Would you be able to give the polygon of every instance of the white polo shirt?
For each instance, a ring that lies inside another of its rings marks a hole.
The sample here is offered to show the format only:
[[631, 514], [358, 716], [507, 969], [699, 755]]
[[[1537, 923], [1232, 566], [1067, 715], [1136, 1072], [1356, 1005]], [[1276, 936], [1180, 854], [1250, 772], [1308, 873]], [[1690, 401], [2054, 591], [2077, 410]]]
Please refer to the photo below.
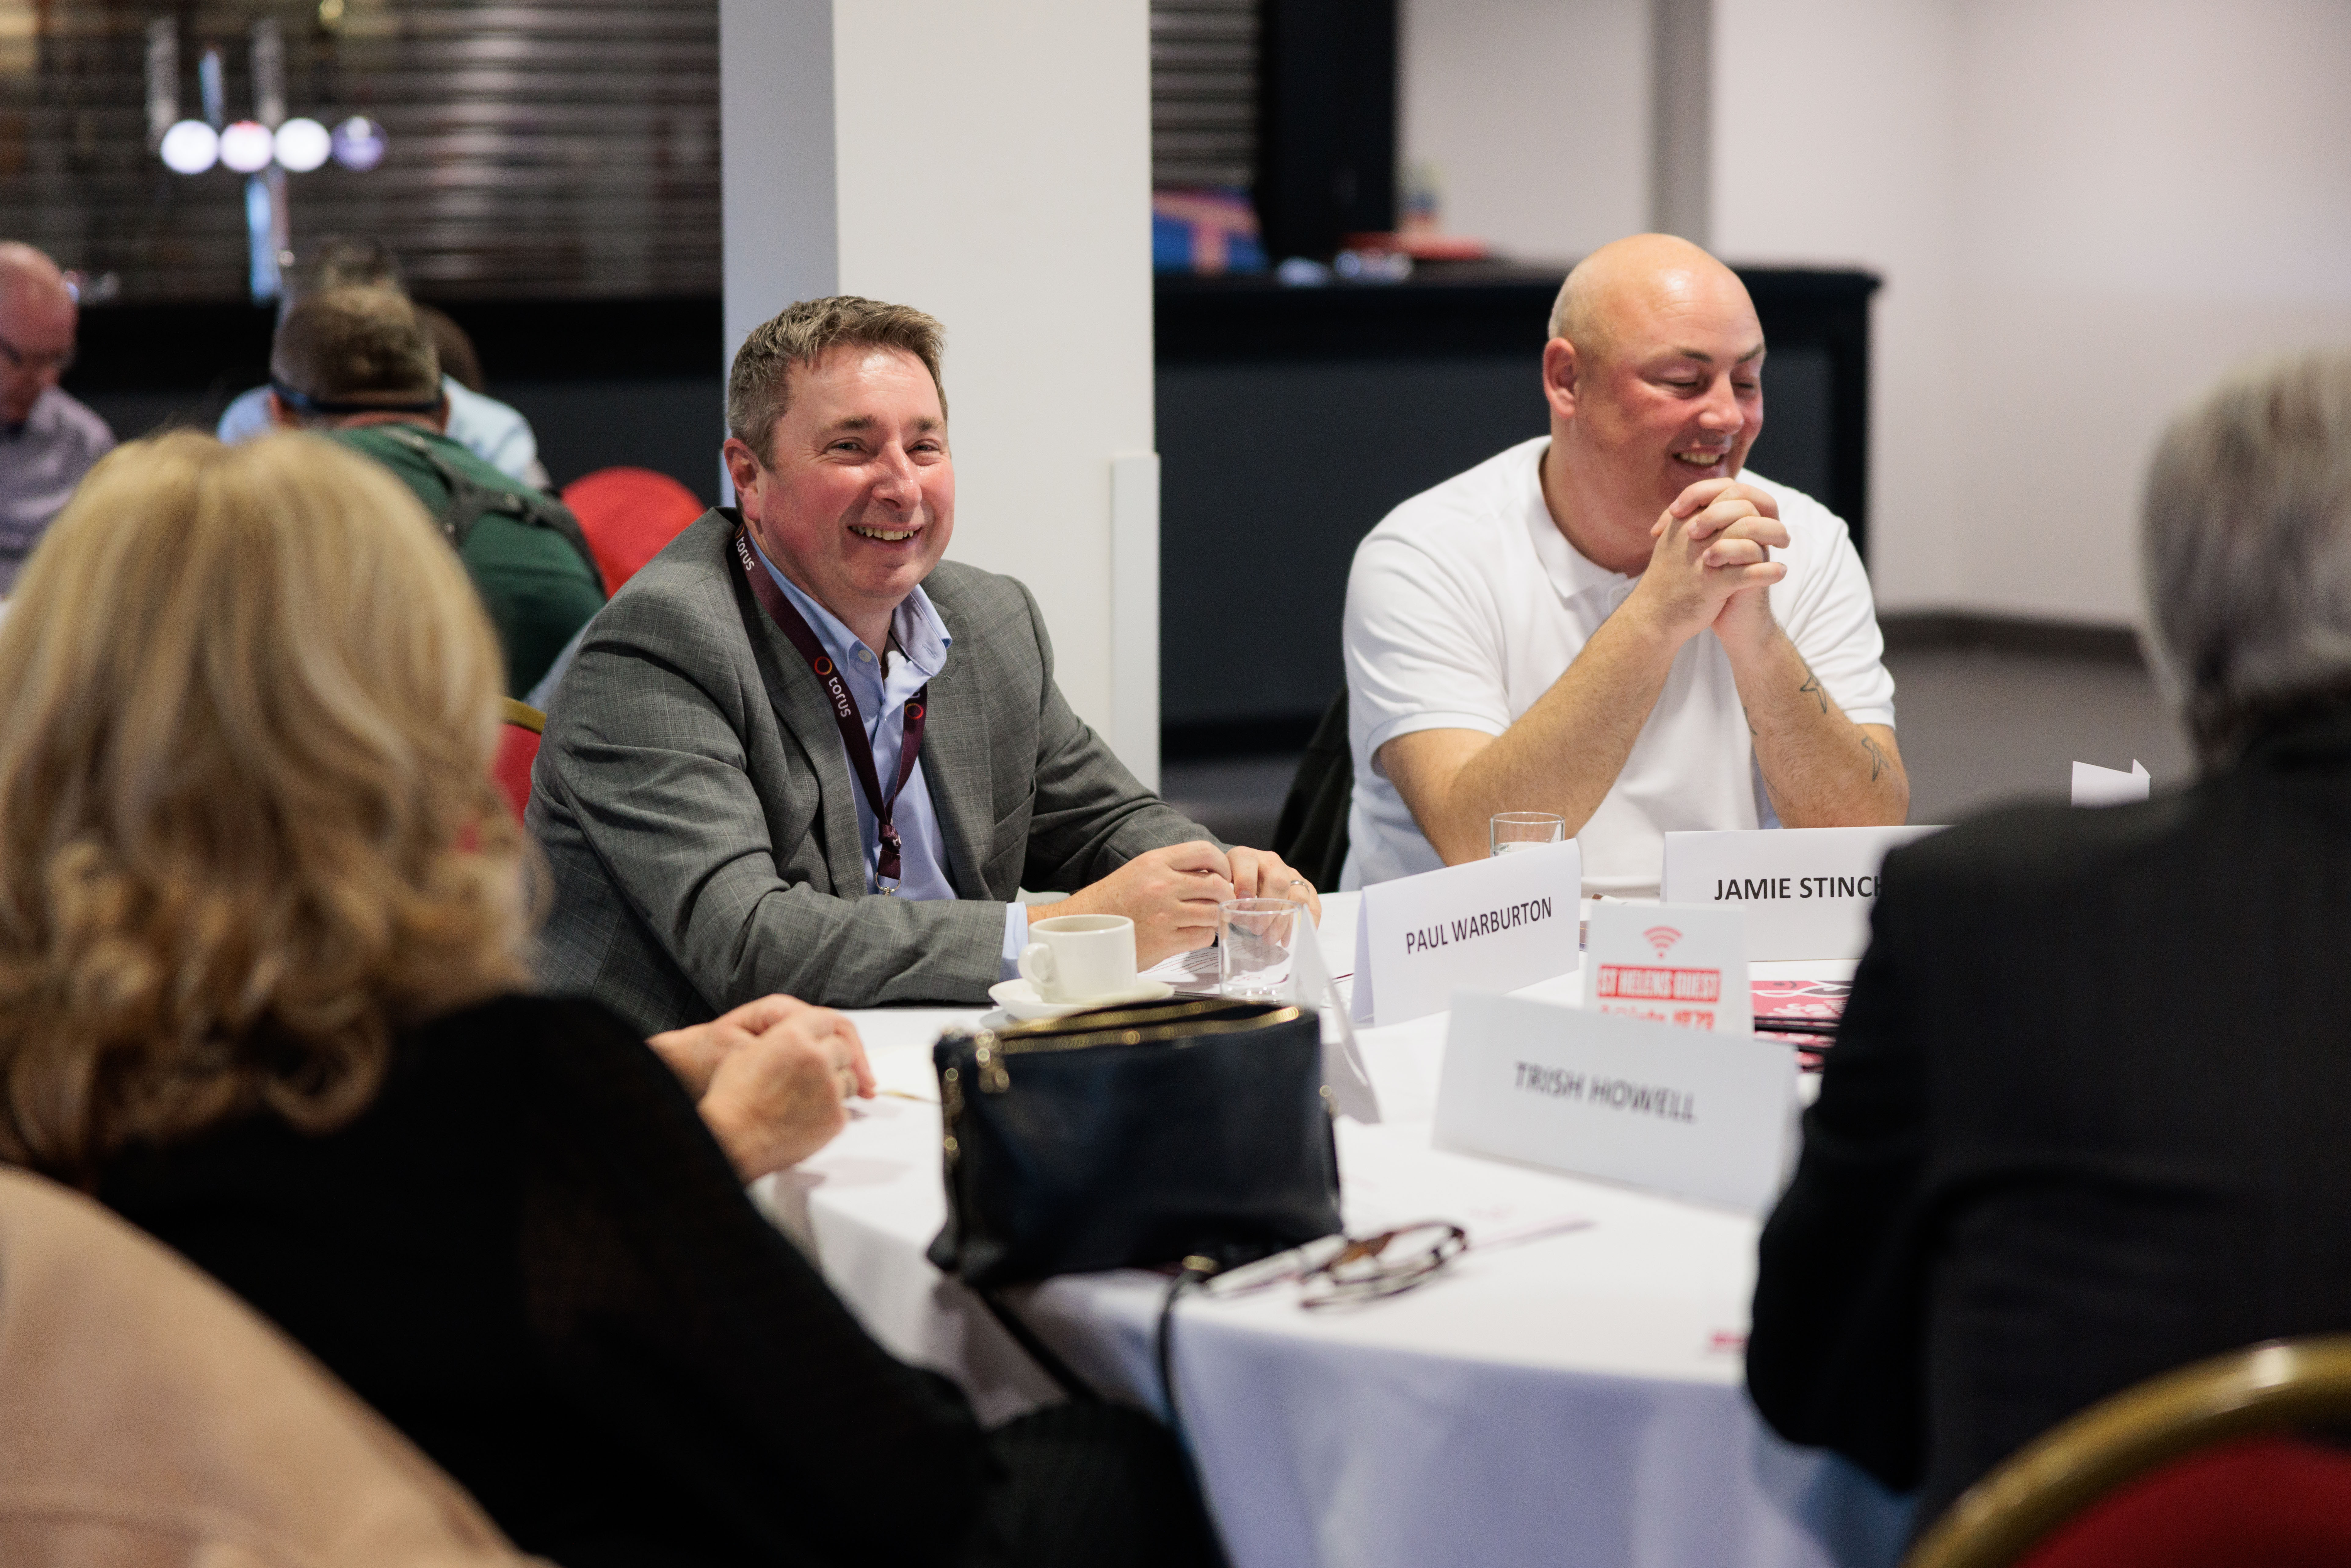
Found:
[[[1639, 580], [1599, 567], [1573, 548], [1552, 520], [1539, 479], [1548, 436], [1530, 440], [1400, 505], [1359, 546], [1351, 572], [1343, 629], [1354, 783], [1344, 889], [1437, 868], [1443, 863], [1374, 758], [1396, 735], [1453, 727], [1499, 736], [1551, 688]], [[1760, 776], [1727, 653], [1710, 630], [1684, 644], [1615, 783], [1579, 834], [1587, 893], [1652, 896], [1659, 886], [1665, 831], [1778, 826]], [[1740, 478], [1773, 495], [1792, 543], [1773, 556], [1788, 563], [1788, 576], [1768, 591], [1775, 617], [1844, 715], [1855, 723], [1894, 724], [1893, 690], [1866, 576], [1843, 521], [1813, 498], [1747, 471]]]

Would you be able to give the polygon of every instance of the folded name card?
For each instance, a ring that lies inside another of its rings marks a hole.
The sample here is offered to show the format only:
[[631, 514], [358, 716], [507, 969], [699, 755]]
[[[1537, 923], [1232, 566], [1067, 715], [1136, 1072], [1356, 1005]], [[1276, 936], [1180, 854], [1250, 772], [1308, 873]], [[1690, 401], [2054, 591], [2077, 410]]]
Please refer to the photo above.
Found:
[[1323, 1086], [1333, 1110], [1362, 1124], [1377, 1124], [1383, 1119], [1377, 1093], [1363, 1058], [1346, 1003], [1337, 990], [1314, 926], [1301, 920], [1294, 935], [1293, 997], [1301, 1005], [1320, 1010], [1327, 1005], [1332, 1017], [1325, 1022], [1322, 1047]]
[[1434, 1127], [1437, 1146], [1531, 1164], [1761, 1214], [1780, 1191], [1792, 1126], [1797, 1065], [1791, 1047], [1750, 1035], [1723, 1035], [1503, 996], [1464, 992], [1453, 999]]
[[1752, 1032], [1752, 998], [1746, 957], [1744, 917], [1739, 910], [1719, 905], [1634, 904], [1605, 901], [1594, 903], [1585, 933], [1583, 1004], [1588, 1010], [1724, 1033]]
[[2150, 798], [2151, 778], [2142, 763], [2135, 759], [2130, 773], [2077, 761], [2072, 763], [2071, 804], [2079, 807], [2100, 807], [2147, 801]]
[[1510, 990], [1567, 972], [1578, 964], [1581, 883], [1581, 849], [1572, 842], [1444, 868], [1369, 886], [1363, 891], [1354, 965], [1353, 1014], [1356, 1020], [1385, 1026], [1443, 1010], [1457, 988]]
[[1665, 836], [1661, 897], [1668, 904], [1731, 904], [1747, 915], [1747, 956], [1753, 961], [1860, 957], [1869, 940], [1868, 915], [1877, 892], [1877, 873], [1888, 851], [1938, 831], [1937, 826], [1667, 832]]

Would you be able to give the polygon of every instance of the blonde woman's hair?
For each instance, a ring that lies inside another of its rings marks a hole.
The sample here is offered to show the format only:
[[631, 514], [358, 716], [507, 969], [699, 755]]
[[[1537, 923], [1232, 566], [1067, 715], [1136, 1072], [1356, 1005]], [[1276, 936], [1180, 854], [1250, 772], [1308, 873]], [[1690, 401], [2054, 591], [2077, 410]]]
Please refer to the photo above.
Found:
[[236, 448], [183, 431], [121, 446], [92, 470], [26, 566], [0, 633], [0, 1156], [81, 1180], [125, 1145], [170, 1143], [228, 1117], [266, 1111], [308, 1132], [340, 1125], [372, 1100], [397, 1029], [525, 983], [526, 845], [489, 777], [504, 665], [464, 568], [407, 489], [385, 470], [319, 437], [285, 434]]

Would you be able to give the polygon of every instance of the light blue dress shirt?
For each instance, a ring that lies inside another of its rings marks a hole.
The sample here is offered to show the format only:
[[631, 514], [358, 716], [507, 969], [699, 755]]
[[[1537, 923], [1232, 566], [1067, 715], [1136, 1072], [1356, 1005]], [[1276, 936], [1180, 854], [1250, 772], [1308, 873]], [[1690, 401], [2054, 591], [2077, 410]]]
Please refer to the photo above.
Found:
[[[805, 620], [852, 689], [870, 743], [876, 776], [885, 791], [896, 777], [902, 752], [905, 702], [944, 669], [953, 639], [924, 591], [918, 585], [894, 612], [893, 631], [900, 650], [872, 651], [836, 617], [774, 567], [753, 539], [753, 547], [766, 570]], [[919, 758], [893, 807], [893, 820], [901, 839], [901, 874], [895, 896], [912, 899], [955, 899], [957, 895], [946, 873], [943, 838]], [[861, 785], [852, 789], [869, 892], [878, 890], [879, 840], [877, 820]], [[1007, 904], [1003, 977], [1012, 978], [1028, 934], [1027, 909], [1018, 902]]]

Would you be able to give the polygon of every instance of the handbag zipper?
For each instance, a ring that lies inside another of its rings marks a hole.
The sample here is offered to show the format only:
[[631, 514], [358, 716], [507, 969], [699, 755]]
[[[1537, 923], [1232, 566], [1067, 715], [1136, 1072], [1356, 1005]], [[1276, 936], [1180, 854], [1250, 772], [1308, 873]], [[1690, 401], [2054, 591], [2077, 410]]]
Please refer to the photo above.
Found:
[[[1005, 1057], [1017, 1053], [1071, 1051], [1106, 1045], [1134, 1045], [1254, 1030], [1290, 1022], [1303, 1015], [1295, 1006], [1255, 1017], [1236, 1019], [1205, 1020], [1185, 1026], [1182, 1034], [1172, 1034], [1173, 1023], [1156, 1023], [1142, 1028], [1095, 1030], [1071, 1035], [1040, 1035], [1026, 1038], [986, 1029], [969, 1030], [963, 1037], [975, 1044], [974, 1067], [980, 1092], [990, 1094], [1004, 1093], [1011, 1085]], [[952, 1105], [942, 1103], [951, 1125], [962, 1105], [959, 1085], [943, 1078], [943, 1101], [952, 1092]]]

